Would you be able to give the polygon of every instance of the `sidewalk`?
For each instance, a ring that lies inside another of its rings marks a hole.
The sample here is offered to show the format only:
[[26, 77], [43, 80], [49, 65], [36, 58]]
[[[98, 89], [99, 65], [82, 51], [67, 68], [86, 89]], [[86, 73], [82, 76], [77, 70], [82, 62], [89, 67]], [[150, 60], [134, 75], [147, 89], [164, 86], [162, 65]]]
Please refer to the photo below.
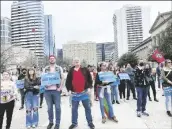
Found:
[[[158, 103], [153, 101], [151, 102], [148, 101], [147, 108], [150, 115], [149, 117], [141, 116], [143, 117], [139, 118], [136, 115], [136, 100], [130, 100], [132, 99], [131, 97], [129, 101], [123, 102], [122, 101], [120, 105], [115, 104], [113, 105], [115, 114], [117, 118], [119, 121], [119, 123], [115, 123], [111, 121], [107, 121], [107, 123], [103, 124], [101, 122], [101, 116], [99, 106], [99, 102], [94, 101], [94, 104], [92, 108], [92, 112], [94, 123], [97, 129], [136, 129], [140, 128], [145, 129], [171, 129], [171, 125], [172, 119], [169, 118], [166, 114], [164, 100], [165, 99], [162, 95], [161, 92], [158, 92], [158, 99], [160, 96], [160, 102]], [[71, 123], [71, 109], [69, 106], [69, 102], [68, 97], [62, 97], [62, 111], [61, 128], [59, 129], [68, 129]], [[16, 108], [14, 114], [12, 124], [12, 128], [10, 129], [25, 129], [25, 109], [20, 111], [18, 110], [20, 105], [20, 101], [16, 103]], [[39, 129], [46, 129], [47, 124], [48, 126], [48, 121], [47, 110], [45, 101], [42, 109], [39, 109], [40, 119]], [[77, 129], [89, 129], [86, 122], [85, 113], [83, 106], [79, 106], [79, 115], [78, 122], [79, 124]], [[81, 102], [80, 105], [82, 105]]]

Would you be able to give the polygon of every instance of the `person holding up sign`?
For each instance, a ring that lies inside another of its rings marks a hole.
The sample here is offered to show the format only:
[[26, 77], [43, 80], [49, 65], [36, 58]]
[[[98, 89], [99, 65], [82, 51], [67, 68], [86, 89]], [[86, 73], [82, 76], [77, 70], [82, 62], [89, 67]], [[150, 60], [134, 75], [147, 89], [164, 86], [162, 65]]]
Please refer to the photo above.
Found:
[[[119, 122], [118, 121], [115, 115], [114, 115], [112, 103], [111, 98], [111, 88], [110, 84], [114, 82], [115, 80], [114, 81], [115, 76], [114, 78], [114, 73], [110, 72], [107, 72], [107, 66], [105, 62], [104, 62], [100, 64], [101, 71], [97, 73], [96, 79], [95, 81], [95, 85], [99, 86], [98, 87], [98, 93], [100, 105], [100, 108], [102, 116], [102, 123], [105, 123], [106, 122], [106, 118], [105, 114], [106, 112], [107, 117], [115, 122]], [[106, 103], [106, 104], [104, 103], [105, 101]]]
[[26, 113], [26, 126], [28, 129], [32, 127], [34, 128], [38, 126], [39, 118], [38, 110], [39, 102], [39, 92], [40, 80], [36, 75], [35, 69], [31, 68], [29, 68], [27, 72], [26, 77], [24, 81], [25, 97]]
[[114, 67], [112, 66], [113, 67], [108, 67], [108, 70], [113, 72], [116, 77], [116, 81], [111, 84], [111, 92], [112, 100], [112, 104], [115, 104], [115, 102], [118, 104], [120, 104], [119, 99], [119, 92], [118, 87], [120, 83], [120, 81], [118, 77], [117, 78], [116, 73]]
[[54, 104], [55, 104], [55, 108], [56, 124], [54, 128], [54, 129], [58, 129], [60, 128], [61, 114], [61, 96], [62, 88], [64, 81], [63, 70], [61, 66], [56, 65], [56, 60], [55, 56], [51, 55], [49, 58], [50, 65], [45, 67], [44, 72], [44, 73], [41, 77], [41, 85], [46, 87], [45, 88], [44, 96], [47, 104], [48, 110], [49, 123], [47, 127], [47, 129], [51, 129], [53, 127], [54, 123], [53, 118], [54, 120], [53, 105]]
[[12, 118], [14, 106], [15, 104], [15, 99], [17, 99], [17, 90], [15, 84], [15, 83], [10, 80], [11, 76], [10, 78], [10, 73], [8, 72], [3, 72], [0, 88], [0, 129], [2, 129], [4, 115], [6, 111], [6, 116], [7, 120], [6, 125], [6, 129], [10, 129], [11, 125]]
[[167, 59], [165, 62], [165, 67], [163, 68], [161, 73], [163, 81], [162, 85], [164, 90], [165, 102], [167, 114], [168, 116], [172, 117], [172, 110], [170, 113], [170, 108], [171, 109], [170, 107], [170, 103], [171, 103], [171, 107], [172, 107], [172, 64], [171, 60]]
[[78, 125], [78, 106], [80, 101], [82, 101], [82, 103], [85, 109], [85, 113], [88, 125], [91, 128], [89, 129], [94, 129], [95, 127], [93, 123], [91, 111], [90, 97], [89, 99], [91, 93], [92, 83], [93, 83], [92, 78], [88, 69], [84, 67], [81, 66], [79, 58], [75, 58], [73, 61], [74, 67], [72, 67], [69, 71], [68, 75], [67, 76], [66, 83], [66, 87], [69, 92], [70, 96], [71, 96], [72, 106], [72, 123], [69, 129], [73, 129], [77, 127]]

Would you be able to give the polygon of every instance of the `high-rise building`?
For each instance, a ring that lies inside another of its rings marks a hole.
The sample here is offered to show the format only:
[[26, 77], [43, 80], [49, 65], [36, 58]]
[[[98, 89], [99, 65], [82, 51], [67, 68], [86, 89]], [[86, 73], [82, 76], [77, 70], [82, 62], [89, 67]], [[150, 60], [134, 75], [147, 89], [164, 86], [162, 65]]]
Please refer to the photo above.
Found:
[[86, 62], [86, 64], [88, 64], [96, 66], [97, 62], [96, 51], [96, 43], [92, 42], [88, 42], [84, 43], [76, 41], [72, 41], [70, 42], [66, 43], [68, 44], [63, 44], [63, 59], [70, 59], [70, 60], [76, 57], [80, 58], [81, 62]]
[[114, 42], [108, 42], [104, 43], [97, 43], [96, 46], [97, 62], [98, 62], [107, 61], [105, 62], [113, 61], [114, 60], [114, 56], [115, 46]]
[[61, 49], [57, 49], [57, 59], [63, 59], [63, 50]]
[[148, 37], [149, 37], [150, 21], [150, 8], [148, 7], [135, 6], [129, 5], [127, 5], [122, 8], [118, 10], [116, 10], [113, 16], [114, 33], [115, 51], [115, 60], [116, 60], [123, 54], [127, 52], [130, 52], [133, 48], [139, 44], [145, 39]]
[[44, 51], [47, 56], [54, 55], [54, 46], [53, 35], [52, 20], [52, 15], [46, 15], [44, 16], [45, 30], [45, 40], [44, 47]]
[[5, 17], [1, 17], [1, 44], [11, 44], [11, 20], [9, 18]]
[[20, 46], [24, 48], [28, 48], [33, 51], [35, 52], [35, 54], [38, 58], [38, 64], [42, 65], [44, 57], [44, 37], [45, 35], [44, 30], [45, 32], [44, 25], [44, 10], [43, 5], [41, 1], [16, 1], [12, 3], [11, 10], [11, 40], [13, 45]]

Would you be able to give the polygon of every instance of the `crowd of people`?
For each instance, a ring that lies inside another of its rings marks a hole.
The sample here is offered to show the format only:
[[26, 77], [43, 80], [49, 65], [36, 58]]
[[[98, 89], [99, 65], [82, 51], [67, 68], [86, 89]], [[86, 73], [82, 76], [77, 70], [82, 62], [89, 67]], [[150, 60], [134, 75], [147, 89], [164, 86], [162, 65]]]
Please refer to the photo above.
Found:
[[[136, 108], [137, 113], [137, 117], [141, 117], [142, 115], [149, 116], [149, 113], [146, 111], [147, 97], [149, 97], [149, 101], [153, 101], [150, 95], [150, 86], [153, 92], [153, 98], [155, 102], [159, 102], [156, 96], [155, 80], [158, 82], [158, 88], [161, 88], [161, 84], [164, 90], [168, 88], [172, 88], [172, 69], [171, 60], [167, 59], [164, 63], [159, 64], [155, 72], [151, 67], [150, 64], [142, 61], [140, 61], [133, 69], [129, 63], [121, 67], [115, 66], [111, 63], [101, 62], [97, 67], [93, 67], [90, 65], [86, 67], [81, 66], [79, 58], [74, 58], [73, 63], [71, 68], [67, 69], [60, 66], [56, 65], [56, 59], [54, 56], [50, 56], [49, 59], [50, 64], [43, 69], [39, 74], [35, 67], [25, 68], [21, 69], [20, 74], [18, 77], [18, 80], [24, 80], [24, 87], [17, 90], [15, 81], [12, 80], [10, 72], [6, 71], [3, 72], [1, 81], [0, 122], [0, 129], [2, 129], [4, 114], [6, 112], [7, 121], [6, 124], [6, 129], [10, 129], [15, 102], [15, 101], [19, 99], [18, 95], [18, 91], [21, 97], [21, 106], [19, 110], [26, 108], [26, 128], [36, 128], [39, 124], [39, 108], [42, 108], [44, 97], [47, 105], [49, 123], [46, 129], [52, 129], [53, 125], [55, 129], [60, 129], [61, 115], [61, 96], [69, 96], [70, 102], [69, 100], [72, 110], [71, 114], [72, 116], [71, 124], [69, 129], [75, 129], [78, 125], [78, 110], [79, 102], [82, 101], [83, 106], [85, 109], [85, 113], [87, 122], [90, 129], [94, 129], [96, 127], [93, 123], [92, 111], [91, 107], [93, 102], [92, 98], [100, 103], [100, 110], [102, 118], [102, 123], [106, 123], [107, 119], [114, 121], [115, 123], [119, 123], [117, 117], [114, 113], [113, 108], [113, 104], [119, 104], [123, 101], [126, 101], [130, 99], [130, 90], [132, 93], [133, 99], [137, 101]], [[60, 74], [60, 84], [50, 85], [44, 86], [43, 91], [40, 90], [41, 84], [41, 75], [47, 73], [56, 73]], [[168, 94], [164, 92], [165, 100], [166, 111], [168, 116], [172, 117], [170, 103], [172, 107], [172, 91]], [[116, 78], [116, 81], [112, 82], [101, 80], [101, 74], [106, 72], [112, 72]], [[130, 78], [122, 79], [120, 78], [120, 73], [126, 73]], [[104, 99], [106, 99], [108, 109], [108, 113], [105, 109], [104, 103]], [[55, 127], [54, 124], [54, 116], [53, 105], [55, 105]], [[92, 95], [92, 91], [94, 92], [94, 96]]]

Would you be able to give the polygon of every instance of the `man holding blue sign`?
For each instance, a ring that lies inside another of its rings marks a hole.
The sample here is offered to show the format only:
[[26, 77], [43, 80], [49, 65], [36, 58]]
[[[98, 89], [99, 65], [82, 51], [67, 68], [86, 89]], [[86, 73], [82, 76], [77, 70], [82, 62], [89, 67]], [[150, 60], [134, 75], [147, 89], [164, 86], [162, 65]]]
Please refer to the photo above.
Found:
[[90, 99], [89, 97], [91, 93], [90, 94], [90, 90], [92, 87], [92, 83], [93, 83], [91, 75], [88, 69], [86, 68], [81, 67], [80, 62], [81, 61], [77, 58], [75, 58], [73, 64], [74, 62], [74, 67], [71, 68], [67, 76], [66, 83], [66, 87], [70, 94], [71, 94], [72, 98], [72, 124], [69, 128], [69, 129], [73, 129], [77, 127], [78, 125], [78, 106], [80, 101], [82, 101], [83, 105], [85, 109], [85, 112], [88, 125], [91, 128], [89, 129], [94, 129], [95, 127], [93, 123], [92, 122], [91, 108]]
[[58, 129], [60, 128], [61, 114], [61, 91], [63, 84], [64, 80], [63, 73], [63, 69], [59, 66], [55, 64], [56, 61], [55, 56], [51, 55], [49, 58], [50, 65], [46, 67], [45, 68], [44, 74], [41, 77], [41, 85], [44, 86], [45, 86], [45, 92], [44, 94], [46, 102], [48, 107], [49, 125], [48, 124], [47, 129], [51, 129], [53, 127], [54, 123], [53, 121], [54, 117], [53, 108], [53, 104], [55, 104], [56, 120], [56, 124], [54, 128], [54, 129]]

